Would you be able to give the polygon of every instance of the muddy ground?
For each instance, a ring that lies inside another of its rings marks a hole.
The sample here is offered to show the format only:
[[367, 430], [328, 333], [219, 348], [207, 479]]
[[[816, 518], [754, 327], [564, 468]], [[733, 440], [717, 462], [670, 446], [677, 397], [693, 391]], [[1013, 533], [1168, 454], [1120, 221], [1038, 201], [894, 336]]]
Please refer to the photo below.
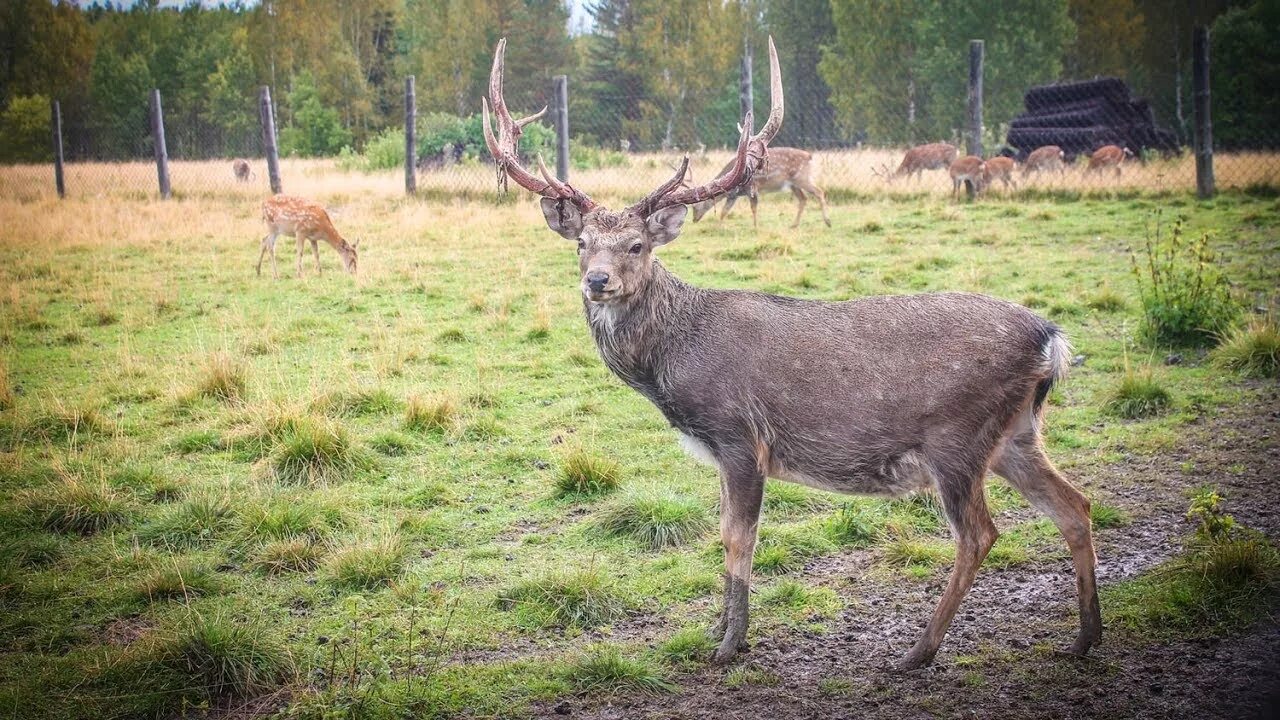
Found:
[[[838, 589], [849, 605], [820, 633], [784, 628], [760, 639], [730, 668], [707, 667], [672, 678], [681, 689], [669, 695], [585, 696], [535, 706], [537, 717], [616, 718], [967, 718], [1280, 718], [1280, 617], [1273, 616], [1240, 636], [1177, 642], [1135, 636], [1111, 628], [1086, 660], [1060, 653], [1073, 639], [1076, 625], [1074, 582], [1068, 558], [1002, 570], [984, 568], [956, 619], [932, 667], [905, 673], [892, 668], [921, 632], [946, 579], [942, 572], [926, 583], [884, 579], [883, 570], [872, 570], [870, 553], [860, 552], [814, 560], [798, 577]], [[1188, 489], [1213, 484], [1226, 496], [1226, 510], [1244, 524], [1280, 539], [1280, 393], [1274, 383], [1260, 386], [1249, 405], [1206, 417], [1184, 433], [1176, 447], [1152, 455], [1130, 456], [1120, 462], [1069, 470], [1075, 482], [1133, 514], [1132, 524], [1098, 533], [1099, 579], [1104, 586], [1146, 571], [1175, 554], [1191, 527], [1185, 519]], [[725, 676], [745, 665], [757, 680], [729, 688]], [[1032, 515], [1025, 508], [997, 520], [1001, 528]]]

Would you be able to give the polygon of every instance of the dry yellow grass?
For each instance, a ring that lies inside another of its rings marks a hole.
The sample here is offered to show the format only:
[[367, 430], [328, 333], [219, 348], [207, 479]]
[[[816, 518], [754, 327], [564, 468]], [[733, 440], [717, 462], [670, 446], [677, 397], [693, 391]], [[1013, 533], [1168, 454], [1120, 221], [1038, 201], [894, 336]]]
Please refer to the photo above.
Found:
[[[890, 183], [875, 174], [875, 168], [895, 168], [901, 159], [902, 149], [869, 149], [816, 151], [814, 177], [828, 191], [876, 195], [949, 194], [952, 186], [944, 170], [929, 171], [921, 180], [901, 180]], [[339, 216], [347, 203], [362, 197], [399, 197], [403, 192], [403, 174], [399, 170], [368, 173], [340, 170], [333, 160], [282, 159], [281, 172], [285, 192], [323, 201]], [[1085, 176], [1082, 163], [1069, 168], [1065, 175], [1048, 173], [1024, 183], [1019, 170], [1015, 173], [1020, 186], [1062, 191], [1182, 191], [1194, 188], [1195, 175], [1194, 158], [1189, 153], [1176, 158], [1126, 162], [1119, 180], [1110, 174]], [[678, 153], [631, 154], [626, 167], [573, 171], [572, 180], [595, 197], [616, 203], [633, 200], [670, 177]], [[65, 173], [70, 197], [147, 199], [156, 195], [156, 170], [150, 161], [117, 163], [70, 163]], [[267, 195], [265, 162], [254, 159], [255, 180], [243, 183], [234, 180], [229, 160], [171, 161], [170, 169], [174, 193], [184, 198], [219, 197], [255, 201]], [[1280, 155], [1265, 153], [1220, 153], [1214, 157], [1217, 181], [1220, 188], [1241, 188], [1257, 184], [1280, 185]], [[469, 164], [418, 175], [418, 188], [421, 193], [437, 197], [455, 194], [496, 196], [494, 172], [489, 165]], [[36, 202], [55, 198], [52, 165], [19, 165], [0, 167], [0, 200]], [[691, 157], [694, 177], [706, 181], [731, 157], [728, 151], [712, 151]]]

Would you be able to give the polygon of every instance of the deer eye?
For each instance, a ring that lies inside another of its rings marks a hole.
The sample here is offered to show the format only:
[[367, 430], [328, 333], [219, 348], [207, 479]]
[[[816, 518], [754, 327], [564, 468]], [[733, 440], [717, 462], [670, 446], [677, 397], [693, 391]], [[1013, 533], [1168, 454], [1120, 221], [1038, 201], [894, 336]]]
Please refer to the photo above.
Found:
[[580, 254], [585, 248], [585, 244], [584, 240], [580, 239], [577, 242], [577, 250]]
[[643, 243], [639, 242], [635, 242], [629, 249], [629, 254], [637, 255], [641, 253], [643, 248]]

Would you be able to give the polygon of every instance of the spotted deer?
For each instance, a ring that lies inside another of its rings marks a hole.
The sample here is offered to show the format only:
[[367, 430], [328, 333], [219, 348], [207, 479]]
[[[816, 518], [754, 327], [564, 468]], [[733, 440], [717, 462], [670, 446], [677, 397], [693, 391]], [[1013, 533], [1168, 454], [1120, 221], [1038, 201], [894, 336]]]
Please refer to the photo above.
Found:
[[1012, 187], [1016, 189], [1017, 184], [1013, 177], [1016, 162], [1011, 158], [1003, 156], [996, 156], [985, 161], [982, 176], [982, 188], [987, 189], [997, 180], [1001, 181], [1006, 190]]
[[1064, 174], [1066, 170], [1065, 153], [1058, 145], [1046, 145], [1038, 148], [1029, 153], [1022, 169], [1022, 175], [1025, 180], [1033, 173], [1040, 173], [1054, 171]]
[[[740, 188], [732, 189], [723, 196], [725, 203], [719, 217], [723, 221], [739, 197], [747, 196], [751, 207], [753, 227], [757, 227], [757, 206], [759, 193], [790, 190], [797, 200], [797, 213], [791, 227], [798, 227], [806, 204], [806, 194], [814, 196], [819, 202], [824, 222], [829, 228], [831, 224], [828, 216], [825, 194], [811, 179], [812, 154], [801, 149], [786, 147], [770, 148], [763, 168], [752, 176], [751, 182]], [[712, 210], [720, 198], [714, 198], [692, 205], [693, 221], [697, 222], [707, 213]], [[728, 172], [737, 158], [721, 169], [720, 174]]]
[[917, 146], [907, 150], [902, 161], [896, 171], [889, 173], [887, 166], [882, 164], [879, 169], [873, 167], [873, 174], [882, 177], [889, 182], [901, 177], [910, 177], [914, 175], [918, 182], [921, 178], [925, 170], [947, 169], [958, 158], [958, 149], [949, 143], [939, 142]]
[[324, 241], [338, 252], [345, 270], [354, 275], [357, 270], [357, 248], [360, 240], [350, 243], [338, 233], [325, 209], [321, 204], [302, 198], [284, 195], [275, 195], [263, 201], [262, 216], [269, 233], [263, 238], [256, 272], [260, 277], [263, 258], [270, 252], [273, 277], [279, 279], [276, 257], [275, 243], [280, 234], [295, 237], [297, 241], [297, 277], [301, 278], [305, 245], [309, 241], [314, 254], [317, 274], [322, 272], [318, 243]]
[[522, 127], [542, 114], [515, 120], [503, 99], [504, 39], [497, 43], [482, 118], [487, 147], [499, 166], [499, 182], [511, 181], [537, 195], [549, 229], [576, 244], [584, 315], [602, 360], [617, 377], [650, 400], [677, 431], [686, 448], [718, 469], [720, 480], [720, 530], [725, 553], [724, 605], [715, 633], [719, 643], [712, 660], [727, 663], [747, 642], [749, 586], [766, 477], [845, 494], [898, 495], [929, 489], [937, 492], [957, 544], [956, 560], [943, 595], [923, 634], [900, 663], [913, 669], [931, 662], [997, 533], [985, 500], [984, 477], [989, 469], [1001, 475], [1058, 525], [1070, 548], [1076, 572], [1081, 627], [1071, 651], [1082, 654], [1101, 638], [1088, 500], [1053, 467], [1041, 439], [1047, 396], [1065, 373], [1072, 352], [1061, 329], [1022, 306], [983, 295], [955, 293], [870, 297], [840, 302], [805, 300], [750, 291], [700, 288], [683, 282], [654, 257], [655, 250], [677, 239], [690, 205], [723, 196], [749, 184], [769, 156], [767, 147], [784, 120], [783, 93], [777, 54], [769, 39], [771, 111], [756, 134], [751, 112], [745, 114], [733, 165], [704, 185], [684, 186], [687, 156], [672, 178], [629, 207], [614, 212], [549, 173], [540, 159], [537, 174], [522, 167], [516, 149]]
[[1110, 168], [1114, 170], [1116, 178], [1121, 177], [1121, 164], [1133, 155], [1132, 150], [1115, 145], [1106, 145], [1096, 150], [1091, 154], [1085, 172], [1085, 176], [1094, 173], [1100, 174]]
[[236, 158], [232, 164], [233, 174], [237, 181], [242, 182], [246, 182], [254, 179], [255, 175], [252, 170], [250, 163], [246, 160], [241, 158]]
[[953, 183], [953, 197], [957, 196], [961, 186], [965, 184], [969, 198], [973, 198], [977, 192], [982, 191], [986, 164], [981, 157], [969, 155], [957, 159], [949, 166], [948, 171]]

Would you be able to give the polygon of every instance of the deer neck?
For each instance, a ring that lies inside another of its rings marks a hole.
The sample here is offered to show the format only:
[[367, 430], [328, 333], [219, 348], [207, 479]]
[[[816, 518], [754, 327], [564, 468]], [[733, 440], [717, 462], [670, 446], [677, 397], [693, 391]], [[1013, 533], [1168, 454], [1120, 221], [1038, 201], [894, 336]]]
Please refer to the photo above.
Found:
[[629, 385], [653, 399], [658, 389], [658, 380], [666, 354], [665, 349], [671, 334], [684, 324], [674, 320], [685, 314], [698, 291], [669, 272], [655, 258], [652, 270], [653, 274], [645, 288], [622, 302], [606, 304], [594, 303], [584, 299], [584, 308], [591, 333], [603, 360], [613, 373]]

